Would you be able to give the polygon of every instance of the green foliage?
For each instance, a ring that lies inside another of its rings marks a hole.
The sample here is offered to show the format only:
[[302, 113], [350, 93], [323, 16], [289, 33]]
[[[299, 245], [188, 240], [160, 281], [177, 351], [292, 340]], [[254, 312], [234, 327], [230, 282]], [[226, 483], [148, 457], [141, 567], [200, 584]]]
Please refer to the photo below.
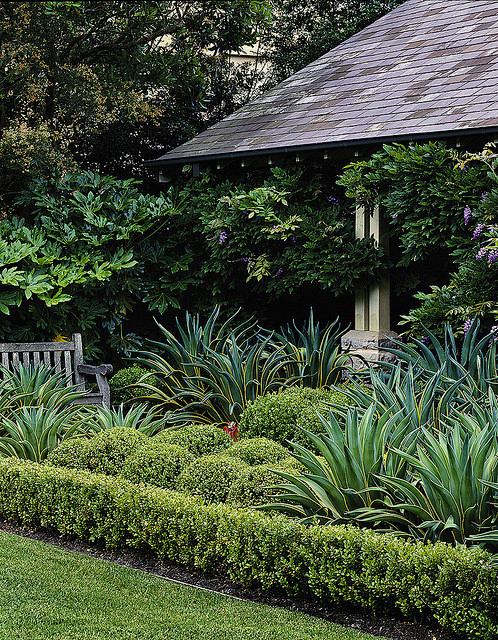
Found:
[[309, 320], [302, 331], [285, 329], [280, 333], [269, 332], [248, 321], [236, 324], [234, 316], [220, 326], [216, 324], [220, 310], [216, 306], [203, 327], [198, 316], [186, 315], [186, 326], [182, 327], [177, 319], [178, 338], [164, 327], [159, 326], [166, 340], [152, 343], [156, 352], [144, 352], [139, 361], [149, 367], [151, 374], [139, 383], [144, 390], [144, 396], [169, 411], [168, 420], [174, 423], [200, 422], [226, 424], [233, 421], [238, 422], [248, 403], [273, 390], [299, 383], [311, 386], [320, 382], [336, 380], [346, 367], [346, 356], [338, 356], [339, 348], [337, 344], [339, 332], [334, 323], [321, 330], [319, 324], [314, 323], [312, 311]]
[[88, 447], [88, 440], [84, 438], [71, 438], [62, 442], [54, 449], [49, 453], [45, 460], [45, 463], [55, 467], [62, 467], [78, 469], [84, 469]]
[[121, 473], [126, 458], [136, 452], [136, 450], [147, 442], [147, 437], [135, 429], [127, 427], [115, 427], [102, 431], [89, 440], [83, 459], [84, 467], [96, 473], [100, 473], [110, 475], [117, 475]]
[[[447, 380], [441, 370], [426, 375], [419, 369], [416, 361], [409, 364], [405, 371], [400, 364], [391, 369], [388, 375], [371, 366], [363, 377], [366, 384], [361, 385], [355, 382], [341, 390], [361, 413], [367, 411], [375, 402], [380, 412], [392, 411], [408, 419], [414, 430], [422, 426], [440, 428], [442, 420], [457, 406], [461, 405], [466, 396], [462, 395], [467, 388], [465, 371], [457, 381]], [[334, 405], [337, 414], [346, 415], [347, 409], [340, 405]]]
[[[27, 215], [0, 220], [0, 263], [4, 268], [0, 272], [0, 310], [3, 315], [0, 337], [5, 340], [28, 341], [37, 338], [52, 339], [56, 333], [83, 331], [86, 345], [97, 339], [102, 340], [102, 325], [107, 328], [117, 348], [125, 350], [128, 337], [118, 337], [118, 332], [127, 314], [140, 303], [152, 310], [157, 306], [152, 300], [157, 286], [162, 287], [157, 269], [163, 273], [170, 261], [168, 240], [163, 243], [162, 249], [156, 248], [154, 236], [167, 221], [179, 213], [169, 194], [157, 197], [141, 195], [134, 180], [122, 181], [88, 172], [69, 174], [57, 180], [39, 178], [21, 199]], [[174, 303], [174, 286], [165, 304]]]
[[119, 475], [134, 483], [146, 483], [165, 488], [173, 488], [181, 472], [194, 460], [194, 456], [185, 448], [178, 445], [155, 442], [151, 440], [138, 449], [127, 458]]
[[57, 373], [54, 368], [20, 364], [17, 369], [9, 369], [1, 368], [0, 393], [0, 455], [9, 456], [40, 462], [63, 441], [80, 436], [93, 434], [96, 429], [89, 411], [72, 403], [85, 395], [75, 385], [67, 385], [67, 377], [62, 373]]
[[114, 374], [110, 379], [109, 383], [111, 390], [111, 400], [112, 404], [118, 404], [130, 402], [140, 397], [141, 391], [134, 386], [149, 372], [143, 367], [141, 367], [137, 364], [133, 364], [132, 366], [121, 369]]
[[479, 200], [472, 208], [467, 204], [464, 211], [465, 220], [472, 235], [472, 240], [462, 241], [457, 244], [454, 255], [458, 262], [457, 270], [450, 274], [449, 283], [441, 287], [431, 286], [430, 292], [419, 292], [415, 297], [422, 302], [404, 318], [404, 322], [409, 324], [412, 331], [419, 331], [424, 325], [435, 331], [447, 320], [460, 322], [464, 331], [475, 317], [482, 318], [488, 329], [496, 328], [498, 321], [497, 288], [498, 228], [498, 155], [494, 150], [495, 145], [489, 143], [480, 154], [466, 154], [460, 158], [460, 166], [466, 173], [470, 170], [485, 174], [487, 182]]
[[491, 502], [495, 493], [492, 488], [498, 481], [498, 446], [496, 426], [482, 428], [473, 420], [462, 414], [457, 414], [447, 419], [449, 426], [447, 432], [434, 436], [428, 431], [422, 428], [420, 441], [413, 455], [394, 448], [394, 452], [410, 465], [411, 473], [395, 478], [384, 472], [379, 479], [385, 489], [386, 496], [381, 500], [379, 506], [362, 509], [351, 514], [362, 522], [387, 522], [396, 530], [405, 531], [412, 537], [418, 537], [434, 541], [438, 540], [463, 544], [478, 533], [495, 528], [498, 523], [498, 512]]
[[259, 465], [263, 464], [276, 463], [288, 456], [288, 451], [276, 442], [265, 438], [261, 437], [259, 438], [251, 438], [239, 441], [225, 451], [224, 455], [232, 456], [241, 460], [251, 465]]
[[207, 502], [223, 502], [227, 500], [230, 489], [234, 482], [243, 476], [244, 472], [248, 469], [248, 465], [243, 461], [233, 457], [228, 457], [222, 453], [206, 455], [194, 460], [180, 475], [177, 482], [177, 489], [195, 496], [200, 496]]
[[88, 434], [93, 432], [91, 423], [89, 424], [88, 419], [77, 406], [63, 408], [38, 406], [25, 406], [14, 412], [4, 413], [1, 418], [0, 455], [7, 456], [12, 456], [22, 459], [40, 462], [64, 440]]
[[281, 346], [284, 352], [291, 361], [287, 368], [289, 379], [297, 378], [303, 386], [318, 388], [330, 386], [339, 383], [344, 371], [348, 369], [349, 356], [341, 352], [340, 338], [343, 333], [339, 325], [339, 317], [322, 330], [319, 323], [315, 323], [312, 309], [311, 308], [309, 319], [302, 329], [298, 329], [294, 322], [273, 335], [274, 341]]
[[[176, 146], [228, 113], [250, 97], [254, 78], [245, 68], [237, 70], [228, 58], [229, 52], [255, 42], [262, 28], [272, 22], [268, 2], [248, 0], [177, 3], [146, 0], [114, 3], [98, 2], [2, 2], [0, 6], [2, 37], [0, 92], [2, 96], [2, 127], [14, 142], [6, 148], [6, 175], [1, 176], [11, 192], [29, 174], [37, 161], [64, 166], [65, 157], [73, 154], [84, 167], [121, 175], [145, 175], [143, 160], [159, 154], [157, 149]], [[15, 164], [7, 162], [17, 151], [18, 160]], [[29, 135], [24, 134], [29, 122]]]
[[208, 173], [199, 181], [187, 183], [181, 193], [189, 203], [189, 213], [193, 216], [207, 252], [204, 274], [216, 298], [239, 295], [241, 291], [252, 292], [263, 299], [273, 299], [299, 291], [306, 283], [334, 295], [350, 291], [359, 284], [374, 280], [380, 267], [384, 264], [381, 250], [375, 247], [372, 239], [354, 239], [354, 217], [350, 215], [349, 208], [334, 204], [337, 198], [327, 195], [336, 190], [329, 176], [322, 176], [320, 168], [314, 165], [302, 169], [278, 167], [272, 168], [270, 177], [255, 175], [250, 184], [232, 183], [217, 184]]
[[313, 389], [306, 387], [292, 387], [279, 392], [270, 393], [259, 397], [249, 404], [242, 414], [239, 425], [241, 437], [265, 437], [284, 445], [290, 440], [295, 440], [301, 442], [307, 442], [307, 438], [303, 434], [303, 428], [316, 433], [323, 431], [323, 425], [317, 414], [317, 410], [324, 410], [327, 403], [334, 403], [346, 406], [351, 405], [351, 400], [340, 391], [344, 388], [340, 386], [334, 391], [323, 389]]
[[446, 344], [442, 345], [432, 334], [430, 347], [418, 342], [414, 346], [399, 344], [397, 349], [390, 349], [401, 361], [387, 373], [370, 367], [362, 386], [354, 382], [343, 391], [355, 405], [354, 410], [338, 405], [332, 405], [336, 413], [322, 418], [325, 434], [305, 433], [321, 457], [306, 447], [294, 442], [295, 456], [306, 468], [306, 472], [297, 476], [279, 473], [287, 482], [273, 504], [263, 507], [282, 510], [306, 523], [318, 518], [321, 523], [352, 521], [408, 537], [468, 544], [474, 540], [493, 545], [498, 516], [494, 486], [498, 479], [498, 400], [489, 383], [489, 373], [496, 365], [495, 345], [489, 346], [489, 335], [478, 341], [478, 322], [474, 322], [463, 342], [461, 349], [457, 348], [450, 326], [446, 328]]
[[147, 407], [147, 405], [142, 404], [131, 407], [126, 412], [122, 404], [117, 408], [109, 408], [100, 405], [92, 417], [97, 430], [106, 430], [118, 428], [123, 428], [137, 430], [146, 435], [151, 436], [165, 428], [166, 424], [165, 417], [154, 410]]
[[[459, 153], [447, 148], [444, 143], [431, 143], [422, 145], [387, 145], [368, 160], [351, 165], [340, 178], [339, 184], [346, 187], [347, 195], [360, 199], [369, 205], [376, 199], [380, 202], [391, 227], [391, 234], [401, 246], [402, 253], [397, 268], [398, 288], [407, 290], [421, 284], [431, 286], [414, 295], [421, 302], [404, 317], [411, 331], [421, 332], [422, 325], [436, 332], [447, 321], [458, 322], [461, 327], [476, 316], [483, 318], [488, 328], [498, 323], [496, 261], [498, 254], [497, 226], [498, 194], [497, 156], [492, 145], [487, 145], [481, 153]], [[441, 277], [449, 273], [449, 283]], [[427, 271], [425, 264], [430, 264], [431, 272]], [[407, 269], [399, 269], [403, 265], [409, 265]]]
[[213, 425], [191, 424], [179, 428], [164, 430], [153, 437], [153, 441], [185, 447], [189, 451], [196, 457], [199, 457], [206, 454], [212, 454], [222, 452], [232, 446], [232, 441], [229, 435], [221, 428]]
[[[183, 329], [177, 319], [177, 326], [180, 339], [162, 326], [160, 328], [165, 339], [165, 343], [154, 343], [154, 347], [165, 356], [153, 352], [143, 353], [140, 362], [148, 366], [153, 375], [152, 383], [145, 381], [140, 384], [148, 393], [147, 398], [170, 410], [167, 418], [172, 422], [182, 424], [190, 422], [227, 424], [233, 420], [237, 421], [249, 401], [266, 392], [283, 386], [286, 382], [283, 378], [287, 361], [284, 353], [272, 341], [271, 336], [262, 339], [254, 332], [254, 324], [250, 325], [246, 322], [234, 324], [234, 315], [220, 327], [216, 325], [220, 308], [215, 308], [204, 326], [200, 325], [199, 317], [186, 314], [186, 325]], [[251, 329], [252, 341], [247, 335]]]
[[433, 333], [426, 329], [426, 344], [416, 339], [412, 339], [412, 344], [406, 344], [396, 341], [397, 348], [385, 348], [396, 357], [398, 361], [413, 366], [422, 371], [427, 375], [441, 373], [446, 382], [452, 383], [461, 380], [470, 395], [479, 396], [486, 395], [490, 387], [496, 390], [498, 379], [496, 346], [494, 332], [480, 337], [479, 332], [480, 324], [476, 317], [468, 326], [461, 345], [457, 344], [452, 326], [447, 323], [444, 327], [444, 344]]
[[66, 409], [76, 400], [82, 397], [84, 393], [78, 390], [77, 386], [67, 384], [67, 380], [65, 374], [43, 365], [36, 367], [29, 365], [19, 364], [19, 368], [13, 369], [0, 368], [2, 379], [0, 383], [0, 412], [5, 408], [16, 410], [25, 407], [40, 407]]
[[468, 165], [463, 172], [460, 157], [443, 143], [435, 142], [421, 145], [384, 145], [383, 150], [372, 155], [370, 159], [350, 165], [338, 182], [346, 188], [347, 195], [369, 204], [378, 199], [390, 222], [392, 234], [399, 239], [403, 253], [401, 264], [407, 264], [433, 256], [435, 249], [454, 247], [458, 241], [461, 245], [469, 242], [463, 213], [467, 204], [473, 209], [480, 205], [482, 193], [488, 189], [489, 183], [486, 169], [481, 165]]
[[255, 511], [233, 509], [226, 505], [204, 505], [194, 497], [152, 487], [134, 485], [121, 479], [107, 478], [87, 473], [1, 459], [0, 464], [0, 514], [5, 518], [30, 526], [42, 525], [82, 539], [98, 540], [110, 547], [126, 546], [151, 551], [161, 559], [207, 570], [222, 576], [227, 575], [238, 584], [259, 586], [265, 590], [278, 589], [289, 596], [316, 597], [332, 603], [340, 601], [363, 607], [376, 613], [395, 614], [441, 625], [444, 629], [474, 640], [491, 640], [497, 635], [496, 604], [498, 597], [498, 574], [487, 554], [478, 549], [453, 548], [445, 544], [410, 543], [370, 531], [344, 527], [302, 526], [293, 521], [277, 516], [271, 518]]
[[274, 502], [275, 496], [279, 489], [279, 485], [284, 484], [285, 480], [276, 474], [275, 470], [285, 471], [288, 473], [299, 473], [293, 463], [288, 464], [288, 459], [278, 461], [278, 464], [258, 464], [249, 468], [239, 477], [232, 483], [226, 502], [238, 508], [252, 507], [269, 503]]
[[322, 436], [305, 432], [322, 456], [317, 456], [309, 449], [297, 443], [293, 443], [295, 457], [306, 469], [306, 473], [301, 475], [276, 472], [288, 482], [281, 487], [282, 493], [275, 497], [275, 502], [263, 508], [276, 509], [300, 518], [303, 523], [317, 522], [330, 524], [345, 522], [355, 518], [351, 514], [356, 509], [372, 505], [381, 495], [377, 478], [378, 474], [387, 473], [396, 477], [404, 475], [406, 464], [395, 447], [405, 447], [408, 451], [413, 448], [416, 435], [408, 418], [391, 411], [378, 412], [376, 404], [372, 404], [360, 418], [356, 410], [349, 410], [346, 415], [345, 426], [341, 425], [332, 413], [322, 419], [325, 432]]

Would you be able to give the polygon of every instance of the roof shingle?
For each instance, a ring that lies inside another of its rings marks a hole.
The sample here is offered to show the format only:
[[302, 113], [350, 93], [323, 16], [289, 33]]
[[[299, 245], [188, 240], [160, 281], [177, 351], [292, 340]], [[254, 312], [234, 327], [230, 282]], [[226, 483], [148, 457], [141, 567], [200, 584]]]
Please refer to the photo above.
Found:
[[498, 0], [409, 0], [402, 5], [252, 102], [184, 144], [151, 163], [161, 165], [259, 152], [264, 153], [308, 145], [339, 145], [345, 141], [373, 142], [377, 139], [494, 127], [498, 126]]

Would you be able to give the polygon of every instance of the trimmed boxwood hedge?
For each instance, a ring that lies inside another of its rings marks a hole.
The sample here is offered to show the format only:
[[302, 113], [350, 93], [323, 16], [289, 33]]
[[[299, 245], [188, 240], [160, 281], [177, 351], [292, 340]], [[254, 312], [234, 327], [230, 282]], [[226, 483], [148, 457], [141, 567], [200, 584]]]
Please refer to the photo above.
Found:
[[193, 495], [202, 497], [206, 502], [226, 502], [232, 484], [243, 476], [249, 465], [241, 460], [226, 456], [222, 453], [206, 455], [196, 459], [184, 469], [178, 478], [176, 488], [180, 491]]
[[181, 472], [194, 460], [194, 456], [185, 448], [178, 445], [167, 444], [159, 442], [148, 442], [126, 458], [122, 470], [119, 475], [128, 480], [135, 483], [145, 483], [164, 488], [173, 488]]
[[7, 458], [0, 460], [0, 516], [28, 525], [52, 527], [63, 534], [73, 534], [89, 540], [100, 540], [110, 547], [128, 546], [154, 551], [160, 558], [225, 574], [241, 585], [261, 585], [264, 589], [279, 588], [289, 595], [314, 595], [332, 602], [349, 602], [383, 613], [396, 613], [429, 621], [434, 619], [444, 627], [471, 639], [490, 640], [498, 635], [498, 568], [490, 563], [489, 555], [478, 549], [453, 548], [443, 543], [425, 545], [346, 526], [305, 526], [281, 516], [270, 517], [250, 510], [235, 509], [223, 504], [205, 505], [194, 497], [77, 470], [61, 469]]
[[229, 435], [224, 432], [222, 428], [214, 425], [191, 424], [175, 429], [167, 429], [155, 435], [152, 439], [155, 442], [160, 442], [178, 445], [187, 448], [196, 458], [206, 454], [212, 454], [220, 452], [232, 446], [233, 442]]
[[82, 461], [82, 466], [87, 469], [96, 473], [100, 473], [110, 475], [117, 475], [121, 473], [126, 458], [134, 453], [139, 448], [148, 442], [148, 437], [135, 429], [126, 427], [114, 427], [112, 428], [103, 430], [91, 438], [87, 443]]
[[275, 463], [289, 456], [289, 451], [279, 444], [266, 438], [261, 437], [259, 438], [250, 438], [238, 441], [225, 451], [224, 450], [223, 455], [237, 458], [251, 465], [255, 465]]
[[323, 388], [291, 387], [278, 392], [273, 392], [258, 397], [247, 405], [241, 416], [239, 424], [239, 434], [241, 438], [260, 437], [266, 437], [285, 446], [293, 440], [310, 447], [309, 438], [303, 433], [302, 428], [315, 433], [320, 433], [324, 432], [323, 424], [317, 414], [317, 409], [326, 415], [330, 408], [326, 403], [333, 403], [345, 406], [351, 404], [351, 400], [337, 389], [330, 390]]

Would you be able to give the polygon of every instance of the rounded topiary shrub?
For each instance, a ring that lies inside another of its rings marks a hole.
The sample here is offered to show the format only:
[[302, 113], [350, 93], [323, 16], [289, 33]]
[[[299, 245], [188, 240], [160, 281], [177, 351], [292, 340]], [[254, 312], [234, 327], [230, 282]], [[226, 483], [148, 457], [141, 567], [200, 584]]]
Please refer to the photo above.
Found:
[[249, 466], [241, 460], [220, 454], [210, 454], [197, 459], [184, 469], [179, 478], [176, 487], [180, 491], [200, 496], [208, 502], [225, 502], [233, 484], [244, 475]]
[[65, 467], [69, 468], [82, 469], [86, 468], [86, 457], [88, 448], [89, 440], [82, 438], [72, 438], [64, 441], [49, 453], [44, 463], [57, 467]]
[[115, 427], [100, 432], [88, 441], [88, 445], [83, 460], [85, 467], [95, 472], [110, 475], [117, 475], [122, 471], [124, 462], [127, 457], [135, 453], [137, 449], [146, 443], [149, 439], [145, 435], [135, 429], [123, 427]]
[[278, 462], [289, 455], [288, 450], [278, 443], [263, 437], [258, 438], [250, 438], [238, 441], [233, 446], [226, 450], [225, 455], [236, 457], [251, 465], [258, 465]]
[[257, 398], [247, 406], [241, 417], [239, 425], [239, 432], [241, 437], [265, 437], [284, 445], [291, 439], [310, 447], [311, 443], [300, 427], [304, 428], [314, 433], [320, 433], [324, 431], [322, 422], [318, 416], [317, 410], [325, 414], [330, 410], [325, 403], [334, 403], [346, 406], [351, 403], [348, 397], [339, 392], [326, 389], [319, 389], [292, 387], [280, 392], [274, 392]]
[[112, 404], [117, 405], [123, 403], [129, 402], [143, 395], [147, 391], [130, 385], [136, 385], [146, 374], [151, 373], [147, 369], [136, 364], [129, 367], [123, 368], [116, 372], [110, 379], [109, 384], [111, 391]]
[[294, 475], [300, 473], [295, 465], [288, 461], [293, 461], [299, 465], [299, 463], [292, 458], [286, 458], [278, 464], [270, 465], [257, 465], [249, 468], [232, 484], [226, 501], [236, 507], [245, 507], [269, 504], [275, 501], [275, 496], [279, 494], [278, 486], [283, 484], [287, 481], [273, 471], [278, 470]]
[[168, 429], [159, 433], [153, 437], [153, 441], [159, 441], [165, 443], [178, 445], [187, 448], [196, 458], [206, 454], [216, 453], [231, 447], [233, 443], [230, 437], [222, 428], [211, 425], [192, 424], [176, 429]]
[[134, 483], [146, 483], [165, 488], [172, 488], [175, 484], [179, 475], [195, 458], [187, 449], [178, 445], [167, 444], [160, 442], [155, 443], [151, 441], [138, 449], [125, 460], [124, 466], [120, 475]]

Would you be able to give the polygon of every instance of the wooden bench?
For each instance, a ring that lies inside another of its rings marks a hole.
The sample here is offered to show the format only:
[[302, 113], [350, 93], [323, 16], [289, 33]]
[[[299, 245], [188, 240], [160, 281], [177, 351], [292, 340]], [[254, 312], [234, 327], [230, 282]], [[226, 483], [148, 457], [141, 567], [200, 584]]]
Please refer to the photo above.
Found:
[[18, 368], [21, 363], [25, 366], [37, 366], [44, 365], [54, 369], [58, 373], [64, 373], [68, 385], [77, 385], [81, 391], [86, 392], [84, 376], [95, 375], [99, 393], [88, 393], [83, 397], [75, 401], [75, 404], [94, 404], [110, 407], [110, 389], [106, 376], [114, 371], [112, 365], [108, 364], [96, 366], [83, 364], [83, 351], [81, 334], [77, 333], [72, 335], [72, 340], [68, 342], [12, 343], [0, 343], [0, 363], [5, 369], [10, 370]]

